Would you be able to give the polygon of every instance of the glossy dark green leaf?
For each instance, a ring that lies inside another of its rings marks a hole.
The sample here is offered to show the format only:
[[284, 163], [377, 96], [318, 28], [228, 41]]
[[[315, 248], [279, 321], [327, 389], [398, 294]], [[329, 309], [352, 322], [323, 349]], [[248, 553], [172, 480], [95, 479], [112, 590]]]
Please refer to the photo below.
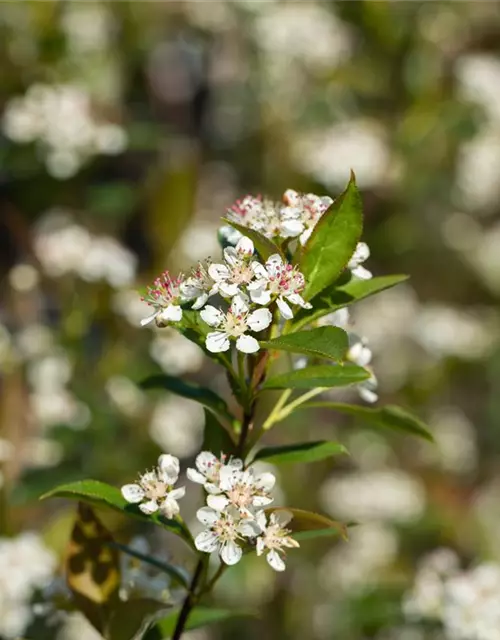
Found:
[[296, 388], [309, 389], [323, 387], [327, 388], [345, 386], [358, 383], [369, 378], [371, 374], [363, 368], [352, 364], [346, 364], [344, 365], [320, 365], [307, 367], [303, 369], [296, 370], [274, 376], [266, 380], [263, 389], [292, 389]]
[[265, 509], [266, 514], [277, 512], [290, 512], [293, 516], [292, 520], [285, 526], [291, 530], [295, 537], [304, 533], [316, 532], [317, 537], [327, 535], [326, 531], [331, 531], [331, 535], [339, 535], [344, 539], [348, 538], [346, 525], [333, 520], [324, 515], [300, 509], [280, 507], [270, 507]]
[[162, 374], [158, 374], [150, 377], [141, 382], [140, 387], [146, 390], [157, 389], [166, 390], [191, 400], [198, 402], [216, 415], [221, 419], [231, 428], [235, 422], [235, 419], [229, 411], [226, 402], [211, 390], [191, 382], [187, 382], [179, 378]]
[[328, 441], [317, 441], [313, 442], [305, 442], [288, 445], [269, 447], [265, 447], [259, 450], [255, 455], [254, 460], [263, 460], [274, 464], [308, 462], [312, 462], [322, 460], [334, 456], [347, 453], [345, 447], [339, 443]]
[[275, 339], [268, 341], [264, 341], [260, 343], [264, 348], [279, 350], [302, 354], [314, 357], [326, 358], [337, 362], [343, 360], [349, 347], [348, 337], [346, 332], [338, 327], [328, 326], [324, 326], [305, 331], [283, 335]]
[[100, 506], [106, 506], [122, 513], [160, 526], [183, 538], [188, 544], [193, 545], [192, 537], [186, 526], [180, 521], [167, 519], [157, 513], [147, 516], [141, 512], [138, 506], [127, 502], [118, 488], [96, 480], [89, 479], [61, 485], [42, 495], [40, 499], [60, 497], [76, 500]]
[[304, 248], [300, 256], [299, 267], [306, 279], [307, 284], [303, 295], [306, 300], [311, 299], [335, 281], [346, 266], [353, 254], [362, 232], [362, 204], [360, 195], [356, 186], [354, 174], [351, 174], [351, 178], [346, 189], [335, 201], [320, 219]]
[[106, 640], [142, 640], [146, 632], [154, 623], [158, 619], [164, 616], [167, 611], [172, 608], [172, 605], [146, 598], [137, 598], [118, 603], [113, 610], [107, 627]]
[[257, 231], [251, 229], [225, 218], [221, 218], [224, 222], [240, 232], [245, 236], [251, 239], [256, 250], [264, 261], [274, 254], [279, 254], [283, 256], [281, 249], [271, 240]]
[[352, 278], [346, 283], [329, 287], [316, 296], [311, 302], [313, 308], [309, 310], [301, 309], [296, 315], [291, 330], [296, 331], [306, 325], [336, 310], [392, 287], [408, 279], [407, 275], [391, 275], [387, 276], [376, 277], [369, 280], [363, 280]]
[[396, 430], [401, 431], [415, 435], [430, 441], [434, 440], [426, 425], [418, 418], [406, 410], [394, 405], [389, 405], [379, 408], [368, 407], [331, 402], [307, 402], [298, 407], [297, 410], [312, 408], [325, 408], [332, 409], [341, 413], [351, 415], [362, 420], [368, 424], [378, 427], [390, 428]]
[[[198, 606], [193, 609], [188, 619], [185, 629], [190, 630], [234, 618], [256, 616], [251, 612]], [[156, 628], [161, 632], [163, 638], [168, 638], [173, 634], [178, 617], [179, 611], [177, 610], [161, 620], [156, 624]]]
[[212, 452], [218, 456], [222, 453], [229, 455], [234, 454], [236, 446], [234, 440], [225, 428], [220, 423], [215, 416], [205, 410], [205, 420], [204, 437], [202, 446], [202, 450], [207, 450]]

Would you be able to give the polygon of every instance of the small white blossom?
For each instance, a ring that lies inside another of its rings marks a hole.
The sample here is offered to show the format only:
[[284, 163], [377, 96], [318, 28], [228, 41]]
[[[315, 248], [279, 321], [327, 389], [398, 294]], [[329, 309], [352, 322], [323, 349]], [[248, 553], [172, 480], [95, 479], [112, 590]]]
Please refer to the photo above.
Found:
[[172, 278], [167, 270], [154, 280], [153, 285], [147, 288], [147, 293], [142, 299], [154, 308], [154, 312], [140, 322], [144, 326], [155, 320], [166, 323], [170, 321], [179, 322], [182, 318], [182, 309], [180, 305], [182, 296], [181, 287], [183, 281], [182, 277]]
[[360, 338], [354, 334], [349, 334], [350, 347], [347, 354], [347, 359], [359, 366], [367, 369], [371, 375], [368, 379], [356, 385], [360, 396], [364, 400], [369, 403], [373, 403], [378, 400], [378, 396], [376, 392], [378, 388], [378, 381], [371, 369], [368, 365], [371, 361], [372, 357], [372, 353], [368, 345], [366, 338]]
[[257, 539], [256, 544], [256, 549], [257, 555], [261, 555], [267, 550], [266, 560], [273, 569], [280, 572], [285, 570], [286, 566], [282, 556], [284, 555], [284, 547], [291, 548], [295, 548], [300, 546], [298, 542], [289, 536], [290, 530], [285, 528], [293, 516], [290, 512], [284, 511], [272, 512], [267, 523], [265, 514], [262, 510], [257, 516], [257, 522], [262, 532]]
[[281, 211], [282, 227], [282, 237], [295, 237], [300, 236], [300, 244], [305, 245], [320, 218], [331, 205], [333, 202], [332, 198], [326, 196], [322, 197], [311, 193], [307, 194], [301, 194], [289, 188], [284, 194], [283, 199], [286, 205]]
[[243, 466], [242, 460], [235, 458], [230, 458], [226, 463], [226, 457], [223, 453], [219, 460], [212, 452], [204, 451], [197, 456], [195, 461], [196, 469], [190, 468], [187, 469], [187, 476], [191, 481], [202, 485], [207, 492], [211, 494], [216, 494], [220, 493], [220, 473], [222, 469], [231, 469], [237, 471], [241, 470]]
[[232, 297], [242, 292], [241, 287], [249, 284], [254, 278], [254, 273], [250, 261], [254, 253], [254, 246], [252, 241], [248, 237], [242, 236], [235, 247], [229, 247], [224, 250], [224, 254], [225, 264], [211, 264], [208, 271], [210, 276], [215, 283], [214, 288], [224, 297]]
[[236, 348], [243, 353], [256, 353], [260, 347], [256, 339], [245, 332], [249, 331], [259, 332], [267, 328], [272, 323], [272, 316], [268, 309], [259, 309], [250, 313], [247, 301], [242, 295], [235, 295], [227, 313], [225, 313], [208, 304], [200, 313], [201, 317], [209, 326], [219, 329], [209, 333], [206, 338], [206, 348], [213, 353], [228, 351], [230, 347], [230, 338], [236, 338]]
[[125, 485], [120, 489], [123, 496], [129, 503], [139, 504], [139, 508], [143, 513], [150, 515], [158, 511], [163, 515], [170, 519], [179, 514], [179, 506], [177, 501], [185, 495], [185, 487], [173, 488], [178, 479], [179, 473], [179, 458], [166, 454], [159, 456], [157, 468], [142, 475], [137, 483]]
[[368, 245], [363, 242], [359, 242], [357, 245], [353, 255], [348, 263], [347, 267], [355, 278], [362, 280], [368, 280], [372, 278], [372, 273], [362, 266], [362, 263], [368, 259], [370, 255], [370, 251]]
[[293, 312], [288, 302], [306, 309], [312, 308], [312, 304], [305, 302], [300, 293], [305, 288], [305, 278], [297, 269], [290, 264], [284, 262], [279, 254], [274, 254], [266, 261], [265, 265], [255, 262], [253, 267], [257, 280], [249, 284], [248, 288], [252, 302], [266, 306], [272, 299], [276, 299], [277, 305], [283, 318], [287, 320], [293, 318]]
[[255, 521], [246, 519], [240, 520], [237, 513], [221, 512], [208, 507], [203, 507], [197, 511], [197, 519], [208, 527], [195, 537], [195, 545], [198, 550], [207, 553], [218, 552], [223, 562], [228, 565], [234, 565], [241, 559], [243, 551], [237, 542], [242, 542], [244, 538], [255, 536], [261, 531]]
[[211, 265], [207, 260], [205, 263], [199, 263], [196, 269], [181, 283], [179, 288], [183, 300], [188, 301], [195, 300], [191, 308], [195, 310], [201, 309], [206, 303], [209, 297], [213, 295], [217, 292], [216, 283], [209, 274]]
[[229, 508], [236, 510], [243, 517], [253, 517], [253, 512], [256, 508], [260, 508], [268, 505], [274, 500], [269, 495], [275, 484], [275, 476], [269, 472], [256, 475], [252, 469], [242, 470], [237, 470], [226, 465], [219, 471], [219, 481], [220, 495], [208, 495], [207, 504], [212, 508], [219, 511], [223, 511]]

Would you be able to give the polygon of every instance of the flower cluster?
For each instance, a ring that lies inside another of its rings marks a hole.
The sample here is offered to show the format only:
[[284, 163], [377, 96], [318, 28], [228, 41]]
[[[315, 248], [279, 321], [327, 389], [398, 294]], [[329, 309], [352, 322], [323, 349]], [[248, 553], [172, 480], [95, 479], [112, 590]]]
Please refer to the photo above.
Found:
[[299, 547], [298, 543], [288, 535], [290, 531], [285, 528], [292, 517], [292, 513], [282, 510], [272, 512], [268, 518], [263, 508], [269, 505], [273, 500], [270, 493], [275, 483], [275, 476], [268, 472], [258, 474], [251, 468], [244, 469], [242, 460], [231, 458], [227, 461], [223, 454], [219, 459], [210, 452], [201, 452], [196, 459], [196, 469], [188, 469], [188, 476], [191, 480], [203, 485], [207, 493], [207, 505], [197, 511], [197, 518], [207, 528], [195, 538], [196, 549], [207, 553], [218, 552], [223, 562], [229, 565], [237, 564], [243, 554], [243, 545], [254, 546], [259, 556], [267, 551], [266, 559], [270, 566], [277, 571], [282, 571], [286, 568], [283, 558], [285, 548]]
[[228, 210], [227, 215], [229, 219], [241, 225], [259, 232], [269, 238], [280, 238], [285, 239], [298, 237], [302, 246], [306, 243], [319, 219], [334, 201], [328, 196], [321, 197], [314, 194], [301, 194], [289, 188], [284, 194], [282, 202], [277, 202], [257, 196], [248, 195], [238, 201]]
[[[243, 547], [254, 548], [259, 556], [267, 551], [267, 561], [275, 571], [282, 571], [286, 568], [283, 558], [285, 548], [299, 547], [299, 543], [289, 536], [290, 531], [285, 527], [293, 516], [289, 511], [281, 510], [273, 511], [268, 517], [263, 509], [274, 501], [270, 494], [275, 484], [275, 476], [268, 472], [258, 473], [252, 468], [244, 468], [243, 461], [237, 458], [228, 458], [222, 453], [219, 459], [212, 452], [204, 451], [196, 457], [196, 468], [187, 469], [187, 479], [203, 486], [207, 494], [206, 505], [198, 510], [197, 518], [206, 528], [195, 539], [196, 548], [200, 551], [210, 553], [217, 551], [225, 564], [232, 565], [237, 563], [243, 555]], [[185, 488], [173, 488], [179, 477], [179, 459], [164, 453], [159, 459], [157, 468], [142, 475], [137, 483], [124, 485], [121, 490], [123, 496], [129, 503], [137, 504], [143, 513], [150, 515], [158, 511], [167, 518], [176, 518], [179, 514], [178, 500], [184, 496]]]
[[[182, 275], [174, 278], [166, 271], [153, 282], [143, 300], [153, 307], [153, 313], [142, 321], [143, 326], [154, 320], [161, 326], [171, 322], [179, 322], [183, 317], [182, 304], [192, 302], [193, 310], [200, 310], [201, 319], [215, 330], [206, 335], [206, 348], [214, 354], [229, 350], [231, 339], [236, 340], [236, 348], [245, 353], [253, 353], [259, 350], [259, 342], [247, 332], [259, 332], [267, 328], [272, 322], [272, 315], [267, 306], [275, 302], [284, 320], [293, 318], [292, 304], [307, 309], [312, 307], [300, 295], [306, 284], [304, 276], [297, 268], [286, 262], [278, 253], [270, 256], [264, 264], [257, 259], [253, 243], [249, 238], [242, 236], [235, 246], [224, 249], [222, 263], [202, 263], [186, 278]], [[209, 298], [216, 294], [230, 305], [226, 311], [206, 304]]]

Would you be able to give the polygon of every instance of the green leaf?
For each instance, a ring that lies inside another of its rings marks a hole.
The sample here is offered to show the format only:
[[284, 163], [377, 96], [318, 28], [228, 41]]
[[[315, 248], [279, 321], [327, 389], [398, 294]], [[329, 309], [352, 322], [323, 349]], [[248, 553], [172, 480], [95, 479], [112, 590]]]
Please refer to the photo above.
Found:
[[300, 509], [280, 507], [270, 507], [265, 509], [266, 514], [270, 514], [274, 512], [288, 512], [292, 514], [294, 518], [285, 526], [292, 531], [293, 537], [297, 534], [302, 535], [307, 532], [311, 534], [304, 537], [312, 537], [312, 532], [315, 532], [316, 537], [327, 535], [326, 531], [330, 531], [332, 535], [339, 535], [345, 540], [348, 538], [346, 525], [333, 520], [324, 515]]
[[198, 402], [223, 420], [231, 428], [236, 421], [234, 417], [229, 411], [226, 402], [211, 390], [181, 379], [163, 374], [151, 376], [140, 383], [140, 387], [145, 390], [158, 389], [166, 390], [191, 400]]
[[313, 540], [324, 537], [335, 537], [342, 536], [345, 540], [345, 536], [341, 533], [340, 528], [344, 525], [339, 525], [339, 529], [329, 528], [298, 532], [293, 535], [293, 538], [299, 542], [304, 542], [309, 540]]
[[[256, 615], [252, 612], [223, 609], [219, 609], [211, 607], [202, 607], [198, 606], [193, 609], [188, 619], [185, 629], [192, 630], [203, 626], [220, 622], [233, 618], [240, 617], [248, 617]], [[158, 622], [156, 626], [162, 634], [165, 639], [169, 637], [173, 634], [177, 620], [179, 612], [178, 610]]]
[[314, 442], [306, 442], [288, 445], [270, 447], [266, 447], [259, 450], [254, 457], [254, 461], [261, 460], [275, 464], [303, 462], [312, 462], [322, 460], [332, 456], [348, 453], [344, 446], [339, 443], [326, 441], [318, 441]]
[[400, 407], [393, 405], [389, 405], [379, 408], [375, 408], [331, 402], [306, 402], [296, 409], [319, 408], [329, 408], [339, 412], [359, 418], [372, 426], [389, 428], [418, 436], [432, 442], [435, 440], [427, 427], [420, 419]]
[[231, 226], [247, 237], [251, 239], [254, 244], [254, 246], [260, 256], [264, 261], [274, 254], [280, 254], [283, 258], [283, 254], [279, 246], [277, 245], [271, 240], [259, 232], [244, 226], [225, 218], [222, 218], [223, 222]]
[[351, 172], [351, 178], [346, 189], [335, 201], [320, 219], [304, 248], [300, 258], [299, 268], [305, 277], [307, 283], [303, 296], [307, 300], [311, 299], [334, 281], [344, 269], [352, 256], [362, 232], [362, 204], [360, 195], [356, 186], [354, 174]]
[[160, 526], [183, 538], [189, 545], [193, 546], [192, 536], [184, 523], [180, 521], [167, 519], [157, 513], [148, 516], [140, 511], [137, 505], [130, 504], [125, 499], [118, 488], [96, 480], [88, 479], [58, 486], [40, 497], [42, 499], [57, 497], [73, 499], [101, 506], [105, 506], [122, 513]]
[[106, 636], [107, 640], [141, 640], [149, 628], [153, 625], [155, 621], [163, 616], [167, 610], [172, 608], [172, 605], [146, 598], [137, 598], [118, 603], [113, 609], [107, 629]]
[[306, 331], [284, 335], [269, 341], [263, 341], [259, 344], [265, 348], [285, 351], [330, 359], [337, 362], [342, 360], [345, 356], [349, 346], [347, 333], [341, 328], [330, 326], [325, 326]]
[[167, 574], [174, 580], [187, 589], [189, 585], [189, 576], [184, 569], [171, 564], [164, 561], [140, 552], [126, 545], [116, 542], [110, 542], [110, 546], [117, 549], [122, 552], [143, 562], [150, 565]]
[[220, 452], [229, 455], [234, 454], [236, 446], [234, 441], [228, 432], [211, 413], [205, 410], [205, 422], [204, 437], [202, 446], [202, 450], [206, 451], [207, 450], [212, 452], [218, 456]]
[[352, 277], [346, 284], [338, 285], [336, 284], [326, 289], [316, 296], [311, 302], [313, 308], [310, 310], [301, 309], [296, 315], [292, 326], [291, 331], [296, 331], [306, 325], [336, 310], [392, 287], [408, 279], [407, 275], [390, 275], [386, 276], [376, 277], [369, 280], [360, 280]]
[[334, 387], [345, 386], [358, 383], [369, 378], [370, 374], [367, 370], [352, 364], [347, 364], [343, 365], [320, 365], [307, 367], [303, 369], [292, 371], [274, 376], [266, 380], [263, 389], [291, 389], [298, 388], [309, 389], [323, 387], [327, 388]]

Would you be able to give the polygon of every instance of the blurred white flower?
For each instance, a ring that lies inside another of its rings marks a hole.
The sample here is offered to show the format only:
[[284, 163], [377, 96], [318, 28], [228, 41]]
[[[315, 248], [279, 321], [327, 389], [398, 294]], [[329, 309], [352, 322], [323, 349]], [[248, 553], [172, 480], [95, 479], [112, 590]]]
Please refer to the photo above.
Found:
[[130, 285], [133, 281], [135, 277], [137, 266], [137, 257], [132, 252], [122, 245], [115, 238], [104, 236], [94, 236], [86, 253], [83, 260], [78, 266], [77, 272], [84, 280], [91, 281], [106, 281], [114, 288]]
[[335, 125], [328, 129], [305, 133], [297, 139], [293, 153], [299, 167], [324, 184], [333, 188], [343, 188], [349, 179], [351, 169], [355, 172], [358, 185], [362, 188], [376, 187], [387, 181], [390, 167], [390, 151], [385, 139], [385, 134], [378, 123], [366, 121], [346, 121]]
[[134, 382], [125, 376], [116, 375], [108, 379], [105, 385], [105, 389], [110, 399], [117, 409], [127, 416], [134, 417], [138, 415], [145, 404], [145, 399], [143, 394]]
[[347, 267], [351, 272], [353, 277], [362, 280], [368, 280], [372, 278], [372, 273], [361, 265], [370, 257], [370, 250], [368, 246], [365, 242], [358, 242], [353, 255], [347, 265]]
[[363, 522], [374, 520], [401, 522], [411, 522], [420, 518], [424, 511], [426, 503], [424, 487], [419, 480], [400, 470], [386, 470], [348, 473], [342, 476], [333, 476], [322, 485], [320, 492], [321, 500], [325, 509], [334, 516], [344, 520], [353, 520]]
[[39, 273], [32, 265], [20, 263], [16, 265], [10, 270], [8, 275], [9, 281], [13, 289], [20, 292], [27, 292], [33, 290], [38, 285], [39, 279]]
[[20, 331], [16, 334], [15, 339], [18, 350], [22, 357], [28, 360], [39, 357], [52, 350], [54, 345], [52, 332], [47, 326], [39, 324], [31, 324], [20, 329]]
[[141, 326], [141, 322], [146, 315], [150, 312], [150, 306], [139, 297], [136, 291], [124, 289], [115, 292], [111, 302], [114, 312], [124, 317], [130, 325], [137, 328]]
[[458, 93], [459, 97], [481, 105], [491, 122], [500, 123], [500, 106], [496, 89], [500, 82], [500, 57], [482, 53], [470, 53], [459, 57], [455, 64], [455, 73], [458, 83]]
[[182, 334], [167, 327], [154, 336], [149, 348], [149, 352], [153, 360], [158, 363], [165, 373], [172, 375], [177, 376], [187, 373], [193, 373], [198, 371], [202, 368], [205, 356], [203, 350], [193, 342], [184, 337]]
[[339, 589], [345, 592], [357, 592], [372, 588], [379, 578], [382, 571], [393, 562], [397, 555], [398, 547], [398, 536], [392, 528], [373, 523], [371, 524], [362, 524], [351, 529], [349, 535], [349, 542], [331, 550], [323, 559], [319, 573], [320, 579], [324, 587], [333, 594], [338, 594]]
[[170, 396], [159, 401], [153, 412], [149, 427], [150, 436], [163, 450], [167, 450], [182, 458], [195, 454], [200, 448], [203, 436], [204, 416], [203, 410], [199, 404], [193, 401], [174, 396]]
[[71, 49], [74, 54], [82, 55], [106, 49], [110, 41], [111, 29], [111, 17], [105, 4], [97, 3], [70, 3], [64, 6], [61, 23]]

